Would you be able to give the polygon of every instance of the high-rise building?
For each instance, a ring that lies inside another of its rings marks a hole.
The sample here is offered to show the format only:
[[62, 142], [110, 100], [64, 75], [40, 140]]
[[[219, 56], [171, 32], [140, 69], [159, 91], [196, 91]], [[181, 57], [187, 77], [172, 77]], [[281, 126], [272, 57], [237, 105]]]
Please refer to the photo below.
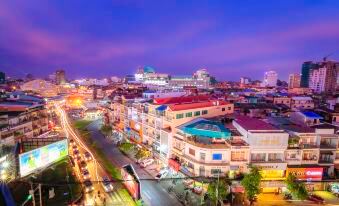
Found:
[[270, 70], [272, 71], [265, 72], [264, 76], [264, 80], [263, 84], [264, 86], [273, 87], [277, 85], [278, 76], [277, 72]]
[[57, 70], [55, 76], [56, 80], [56, 84], [62, 84], [66, 83], [66, 78], [65, 71], [63, 70]]
[[290, 74], [289, 77], [288, 87], [291, 88], [299, 88], [300, 86], [301, 79], [301, 75], [299, 74]]
[[318, 64], [315, 63], [311, 61], [307, 61], [302, 64], [301, 73], [301, 79], [300, 86], [304, 88], [308, 88], [309, 87], [309, 83], [310, 75], [312, 71], [313, 70], [317, 68], [318, 68]]
[[0, 72], [0, 84], [4, 84], [6, 80], [6, 76], [4, 72]]
[[249, 84], [251, 81], [252, 80], [248, 77], [241, 77], [240, 80], [240, 84], [245, 85]]
[[308, 85], [314, 92], [319, 93], [333, 93], [336, 91], [337, 83], [337, 67], [338, 63], [333, 61], [326, 61], [326, 59], [322, 62], [317, 63], [317, 68], [312, 69], [312, 70], [309, 75], [309, 81]]

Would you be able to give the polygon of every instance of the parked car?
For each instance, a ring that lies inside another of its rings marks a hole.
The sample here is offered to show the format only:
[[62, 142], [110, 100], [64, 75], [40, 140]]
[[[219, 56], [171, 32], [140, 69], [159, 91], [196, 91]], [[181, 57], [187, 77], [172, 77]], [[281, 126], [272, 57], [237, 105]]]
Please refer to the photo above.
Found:
[[194, 180], [190, 179], [187, 179], [183, 180], [183, 182], [184, 186], [188, 188], [189, 187], [193, 187]]
[[143, 169], [144, 168], [152, 164], [153, 164], [154, 160], [155, 159], [146, 159], [144, 160], [140, 163], [140, 165]]
[[69, 143], [71, 146], [75, 145], [75, 143], [74, 139], [70, 139]]
[[309, 194], [308, 200], [312, 201], [318, 204], [323, 204], [324, 203], [324, 199], [317, 195], [313, 194], [311, 194], [310, 196]]
[[79, 150], [78, 149], [77, 144], [76, 146], [75, 143], [72, 147], [73, 151]]
[[73, 156], [76, 158], [80, 156], [80, 154], [79, 150], [74, 150], [73, 152]]
[[161, 170], [156, 176], [155, 178], [157, 179], [161, 179], [167, 176], [168, 172], [168, 170]]
[[85, 152], [84, 155], [84, 159], [87, 161], [91, 161], [92, 160], [92, 156], [89, 152]]
[[72, 165], [73, 168], [75, 166], [75, 162], [73, 157], [69, 156], [70, 161]]
[[139, 159], [135, 162], [138, 164], [140, 164], [143, 160], [144, 162], [145, 158], [140, 158], [142, 159]]
[[93, 183], [89, 180], [85, 180], [87, 181], [84, 181], [85, 188], [85, 192], [88, 193], [88, 192], [92, 192], [94, 189]]
[[79, 166], [81, 170], [83, 170], [87, 169], [87, 164], [83, 159], [81, 162], [80, 160]]
[[109, 193], [107, 192], [112, 192], [113, 190], [114, 189], [112, 183], [111, 185], [111, 180], [107, 177], [103, 177], [102, 180], [102, 185], [105, 191], [105, 192]]
[[200, 195], [202, 192], [203, 188], [201, 186], [197, 186], [193, 188], [193, 192]]
[[90, 179], [91, 176], [90, 175], [89, 171], [87, 169], [83, 169], [82, 172], [83, 177], [85, 180]]

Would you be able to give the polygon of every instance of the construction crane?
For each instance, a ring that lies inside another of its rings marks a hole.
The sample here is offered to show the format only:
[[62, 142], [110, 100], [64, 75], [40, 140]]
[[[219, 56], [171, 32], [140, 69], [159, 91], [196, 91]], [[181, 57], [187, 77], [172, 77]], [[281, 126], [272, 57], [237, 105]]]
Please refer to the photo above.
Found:
[[323, 61], [326, 61], [329, 56], [331, 56], [337, 52], [338, 50], [335, 51], [327, 55], [323, 58]]

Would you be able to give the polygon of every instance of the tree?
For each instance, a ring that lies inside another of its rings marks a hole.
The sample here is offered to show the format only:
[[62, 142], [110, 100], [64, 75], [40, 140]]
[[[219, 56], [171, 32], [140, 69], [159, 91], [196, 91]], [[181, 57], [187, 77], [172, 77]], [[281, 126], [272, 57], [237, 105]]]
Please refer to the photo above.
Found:
[[307, 198], [308, 197], [308, 193], [306, 189], [305, 184], [301, 182], [298, 182], [296, 176], [292, 175], [294, 174], [289, 174], [285, 181], [286, 185], [287, 185], [287, 189], [291, 192], [292, 196], [296, 198], [297, 199], [303, 200]]
[[103, 125], [100, 130], [105, 136], [111, 136], [112, 134], [112, 127], [109, 125]]
[[260, 183], [262, 178], [259, 168], [258, 168], [254, 166], [250, 166], [250, 172], [244, 175], [244, 177], [241, 182], [241, 184], [245, 189], [246, 194], [248, 199], [249, 200], [251, 205], [253, 204], [256, 194], [257, 196], [260, 192]]
[[151, 152], [146, 149], [142, 148], [140, 149], [139, 149], [135, 155], [135, 158], [139, 160], [140, 159], [149, 157], [151, 154]]
[[230, 182], [223, 178], [220, 179], [209, 183], [207, 191], [208, 197], [213, 203], [216, 202], [218, 202], [223, 200], [226, 198], [230, 191], [230, 186], [229, 188]]

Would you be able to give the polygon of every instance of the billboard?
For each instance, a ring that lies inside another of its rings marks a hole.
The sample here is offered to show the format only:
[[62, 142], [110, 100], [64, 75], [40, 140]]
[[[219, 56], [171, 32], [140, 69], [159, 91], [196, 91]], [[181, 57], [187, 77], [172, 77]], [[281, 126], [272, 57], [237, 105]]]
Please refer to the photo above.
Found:
[[19, 166], [20, 176], [22, 177], [28, 175], [37, 170], [47, 166], [59, 160], [60, 160], [68, 155], [68, 143], [67, 138], [63, 140], [59, 141], [33, 150], [19, 155]]
[[299, 180], [306, 180], [310, 181], [315, 180], [322, 180], [323, 172], [323, 168], [321, 167], [317, 167], [315, 168], [287, 168], [287, 175], [291, 173], [292, 174]]

